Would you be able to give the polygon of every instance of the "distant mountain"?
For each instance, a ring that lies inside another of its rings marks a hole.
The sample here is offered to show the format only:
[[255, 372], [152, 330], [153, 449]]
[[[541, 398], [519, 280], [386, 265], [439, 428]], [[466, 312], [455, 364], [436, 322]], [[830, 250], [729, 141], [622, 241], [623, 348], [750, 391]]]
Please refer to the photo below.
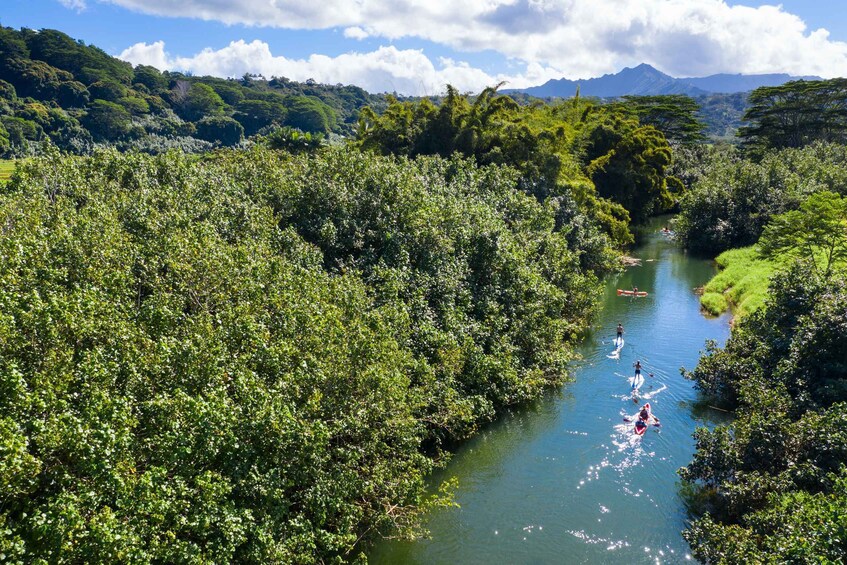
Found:
[[557, 97], [567, 98], [573, 96], [579, 86], [581, 95], [605, 98], [633, 95], [651, 95], [684, 94], [696, 97], [711, 93], [728, 93], [747, 92], [762, 86], [776, 86], [792, 80], [802, 79], [819, 81], [819, 77], [795, 77], [785, 74], [743, 75], [720, 74], [699, 78], [674, 78], [647, 64], [642, 64], [632, 68], [626, 68], [615, 74], [607, 74], [601, 77], [583, 80], [570, 80], [566, 79], [550, 80], [543, 85], [524, 89], [503, 90], [504, 93], [519, 92], [540, 98]]
[[684, 78], [675, 80], [683, 81], [695, 87], [710, 93], [724, 93], [728, 94], [740, 92], [748, 92], [763, 86], [779, 86], [793, 80], [821, 80], [821, 77], [813, 76], [805, 76], [799, 77], [786, 74], [735, 75], [727, 74], [717, 74], [700, 78]]

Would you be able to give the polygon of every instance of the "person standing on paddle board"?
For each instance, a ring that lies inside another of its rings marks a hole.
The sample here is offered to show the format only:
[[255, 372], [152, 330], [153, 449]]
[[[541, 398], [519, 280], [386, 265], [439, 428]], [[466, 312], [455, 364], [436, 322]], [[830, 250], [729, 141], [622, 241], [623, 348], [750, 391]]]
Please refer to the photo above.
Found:
[[619, 344], [622, 340], [622, 335], [624, 331], [622, 324], [619, 322], [617, 326], [616, 332], [616, 343]]
[[637, 377], [641, 374], [641, 370], [642, 366], [641, 365], [640, 360], [637, 360], [634, 365], [635, 369], [635, 376]]

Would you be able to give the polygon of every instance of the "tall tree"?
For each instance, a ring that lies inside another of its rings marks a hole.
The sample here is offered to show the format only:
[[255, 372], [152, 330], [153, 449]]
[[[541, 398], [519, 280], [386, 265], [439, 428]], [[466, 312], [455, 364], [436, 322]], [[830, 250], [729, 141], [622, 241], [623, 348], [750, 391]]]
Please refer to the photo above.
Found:
[[659, 95], [657, 96], [623, 96], [623, 106], [628, 108], [636, 114], [642, 124], [652, 126], [663, 133], [668, 140], [679, 143], [689, 145], [697, 143], [704, 139], [703, 131], [706, 125], [697, 117], [701, 106], [693, 99], [685, 95]]
[[799, 210], [793, 210], [775, 217], [765, 229], [759, 242], [765, 255], [773, 256], [785, 253], [804, 257], [813, 265], [815, 269], [826, 277], [830, 275], [835, 261], [847, 259], [847, 201], [835, 192], [823, 191], [812, 195], [802, 204]]
[[749, 107], [743, 118], [750, 124], [738, 130], [745, 147], [754, 155], [760, 155], [768, 148], [795, 148], [804, 146], [816, 141], [832, 141], [842, 143], [847, 141], [847, 79], [838, 78], [821, 81], [793, 81], [780, 86], [758, 88], [751, 93], [748, 100]]
[[200, 83], [195, 83], [190, 86], [185, 97], [180, 106], [180, 114], [186, 119], [192, 121], [196, 121], [208, 116], [216, 116], [222, 114], [224, 107], [224, 102], [220, 97], [210, 86]]

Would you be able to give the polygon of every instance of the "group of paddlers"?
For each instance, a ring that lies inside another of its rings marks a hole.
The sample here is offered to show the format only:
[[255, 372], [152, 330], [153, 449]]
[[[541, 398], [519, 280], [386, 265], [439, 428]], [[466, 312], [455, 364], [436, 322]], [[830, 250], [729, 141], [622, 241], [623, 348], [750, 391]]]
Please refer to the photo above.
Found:
[[[659, 425], [659, 420], [656, 416], [652, 414], [652, 410], [649, 403], [645, 403], [641, 408], [638, 414], [635, 426], [635, 433], [639, 435], [643, 434], [647, 427], [651, 422], [655, 425]], [[641, 363], [638, 358], [633, 365], [635, 372], [632, 382], [632, 390], [636, 391], [642, 382], [643, 384], [642, 367]], [[624, 330], [622, 324], [619, 322], [616, 329], [616, 338], [615, 342], [619, 348], [622, 343]]]

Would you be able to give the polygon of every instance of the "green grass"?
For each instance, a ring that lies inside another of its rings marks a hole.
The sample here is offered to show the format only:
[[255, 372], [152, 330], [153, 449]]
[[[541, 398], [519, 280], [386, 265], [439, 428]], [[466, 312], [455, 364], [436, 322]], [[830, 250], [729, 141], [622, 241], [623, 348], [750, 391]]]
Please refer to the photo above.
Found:
[[729, 308], [729, 304], [728, 302], [722, 293], [710, 292], [703, 294], [700, 299], [701, 306], [709, 313], [716, 316], [721, 314]]
[[0, 160], [0, 184], [4, 184], [7, 180], [8, 181], [15, 167], [15, 160]]
[[760, 258], [756, 246], [751, 246], [727, 251], [718, 256], [716, 260], [722, 271], [712, 279], [704, 288], [704, 293], [701, 298], [701, 305], [708, 312], [717, 316], [731, 307], [737, 318], [741, 318], [763, 306], [768, 292], [769, 279], [780, 265], [779, 261]]
[[[768, 294], [770, 277], [778, 270], [785, 267], [795, 260], [793, 255], [787, 254], [773, 258], [766, 259], [759, 256], [758, 248], [753, 246], [729, 250], [719, 255], [715, 260], [722, 270], [705, 285], [701, 299], [701, 305], [705, 311], [713, 315], [719, 315], [731, 307], [737, 320], [764, 306]], [[816, 254], [817, 264], [824, 265], [823, 254]], [[841, 262], [833, 266], [837, 269], [845, 268], [845, 264]]]

